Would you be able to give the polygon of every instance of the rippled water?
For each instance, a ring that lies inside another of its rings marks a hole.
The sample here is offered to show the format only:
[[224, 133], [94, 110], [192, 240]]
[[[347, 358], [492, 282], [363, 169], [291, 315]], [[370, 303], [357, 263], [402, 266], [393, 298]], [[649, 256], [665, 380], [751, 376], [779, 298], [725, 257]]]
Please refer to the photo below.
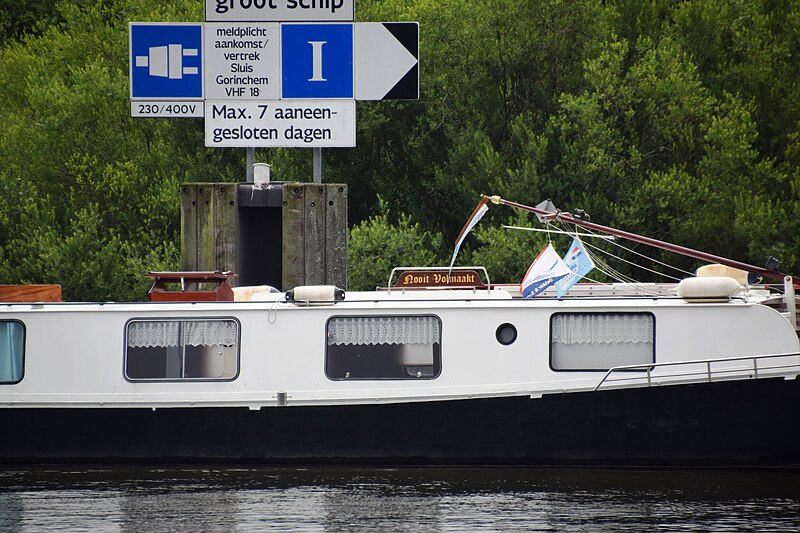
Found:
[[379, 532], [408, 531], [576, 531], [597, 530], [620, 531], [738, 531], [745, 530], [800, 531], [800, 471], [677, 471], [463, 468], [400, 469], [358, 468], [194, 468], [100, 467], [90, 468], [0, 469], [0, 531], [28, 532], [53, 531], [227, 532], [232, 531], [338, 531]]

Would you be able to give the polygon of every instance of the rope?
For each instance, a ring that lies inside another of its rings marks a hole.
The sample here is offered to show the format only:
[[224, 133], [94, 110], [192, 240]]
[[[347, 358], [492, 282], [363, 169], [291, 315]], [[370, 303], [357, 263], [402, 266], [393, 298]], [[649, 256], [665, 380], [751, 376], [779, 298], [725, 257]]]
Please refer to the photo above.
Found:
[[[662, 272], [657, 271], [637, 264], [587, 242], [584, 242], [585, 245], [617, 259], [632, 266], [675, 281], [680, 281], [681, 279]], [[626, 247], [614, 241], [610, 241], [615, 245], [625, 250], [644, 258], [662, 265], [668, 268], [682, 272], [690, 276], [694, 276], [694, 274], [686, 272], [678, 268], [642, 254]], [[598, 255], [589, 253], [597, 265], [598, 260], [603, 263], [607, 269], [612, 271], [616, 274], [609, 276], [618, 281], [625, 279], [627, 284], [636, 282], [632, 278], [628, 278], [609, 266], [605, 261], [599, 259]], [[566, 223], [562, 223], [565, 230], [569, 233], [570, 229]], [[608, 271], [603, 273], [609, 275]], [[591, 230], [586, 230], [591, 233]]]
[[267, 315], [267, 320], [269, 324], [274, 324], [277, 319], [277, 309], [279, 304], [288, 300], [285, 296], [283, 299], [276, 299], [270, 308]]
[[654, 270], [637, 264], [623, 258], [589, 243], [584, 243], [590, 247], [596, 249], [608, 255], [626, 263], [652, 273], [658, 275], [668, 278], [675, 281], [680, 281], [680, 279], [670, 275], [660, 272]]
[[[650, 289], [646, 284], [639, 283], [634, 279], [629, 277], [612, 267], [599, 255], [590, 249], [597, 250], [638, 268], [648, 271], [657, 275], [666, 277], [676, 281], [680, 281], [679, 279], [636, 264], [594, 245], [587, 242], [583, 242], [587, 253], [594, 263], [597, 270], [617, 282], [636, 286], [635, 288], [625, 287], [620, 289], [635, 294], [662, 295], [659, 290]], [[584, 275], [584, 279], [594, 283], [609, 285], [608, 283], [603, 283]], [[562, 222], [562, 227], [570, 234], [568, 225]], [[665, 266], [678, 270], [677, 268], [665, 264]], [[647, 259], [652, 259], [642, 255], [638, 254]], [[618, 245], [624, 249], [624, 246]]]
[[[643, 258], [661, 265], [689, 276], [694, 278], [695, 274], [694, 273], [686, 271], [680, 268], [661, 261], [636, 251], [636, 250], [627, 247], [617, 242], [611, 242], [616, 246], [631, 253]], [[669, 276], [665, 274], [661, 274], [667, 277]], [[673, 279], [679, 279], [677, 278], [670, 278]], [[586, 230], [590, 232], [592, 230]]]

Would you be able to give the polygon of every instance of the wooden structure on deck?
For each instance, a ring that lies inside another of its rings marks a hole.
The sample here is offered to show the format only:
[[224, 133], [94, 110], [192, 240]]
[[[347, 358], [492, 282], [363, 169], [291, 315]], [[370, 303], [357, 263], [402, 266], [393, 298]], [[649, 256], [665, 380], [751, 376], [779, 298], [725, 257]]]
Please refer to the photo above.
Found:
[[273, 182], [262, 186], [251, 183], [187, 183], [182, 186], [181, 249], [181, 270], [186, 271], [230, 271], [239, 274], [232, 285], [270, 285], [285, 291], [299, 285], [334, 285], [346, 289], [347, 271], [347, 185], [285, 182]]

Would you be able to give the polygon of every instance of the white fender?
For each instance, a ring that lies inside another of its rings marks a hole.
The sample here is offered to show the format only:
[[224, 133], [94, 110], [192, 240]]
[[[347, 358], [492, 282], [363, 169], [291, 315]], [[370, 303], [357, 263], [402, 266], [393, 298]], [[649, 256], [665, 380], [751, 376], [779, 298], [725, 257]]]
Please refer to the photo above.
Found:
[[697, 277], [684, 279], [677, 285], [676, 290], [678, 296], [692, 302], [713, 301], [721, 301], [728, 300], [738, 292], [742, 286], [739, 281], [733, 278], [724, 276], [718, 276], [716, 277]]

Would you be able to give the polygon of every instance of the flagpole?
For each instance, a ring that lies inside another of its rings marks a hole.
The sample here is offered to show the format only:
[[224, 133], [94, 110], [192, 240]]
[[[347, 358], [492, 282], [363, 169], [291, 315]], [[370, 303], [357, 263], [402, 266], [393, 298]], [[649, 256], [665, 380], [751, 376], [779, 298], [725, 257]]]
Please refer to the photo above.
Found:
[[[765, 278], [777, 280], [782, 280], [789, 275], [723, 257], [644, 236], [590, 222], [576, 217], [568, 213], [558, 211], [554, 213], [504, 199], [499, 196], [482, 196], [497, 205], [504, 205], [534, 213], [541, 216], [562, 222], [573, 224], [585, 229], [599, 231], [611, 235], [683, 255], [711, 263], [717, 263], [757, 274]], [[794, 283], [795, 287], [800, 287], [800, 283]]]

